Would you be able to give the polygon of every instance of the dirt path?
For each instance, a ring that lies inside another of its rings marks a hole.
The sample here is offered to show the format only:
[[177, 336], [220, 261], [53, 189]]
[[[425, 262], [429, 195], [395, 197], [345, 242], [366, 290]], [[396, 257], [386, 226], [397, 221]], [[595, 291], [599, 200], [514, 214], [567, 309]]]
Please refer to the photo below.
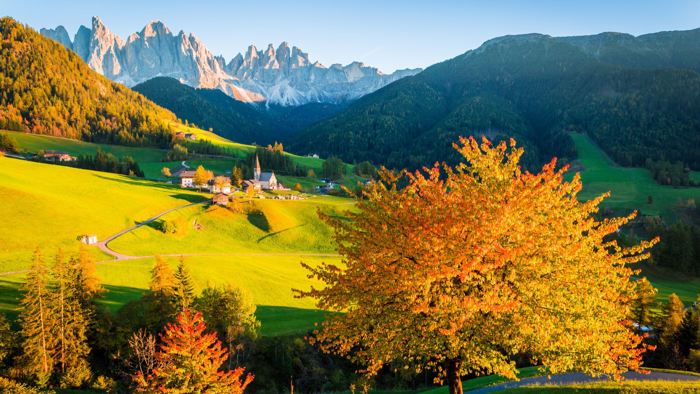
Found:
[[[565, 385], [577, 383], [588, 383], [608, 380], [605, 376], [596, 378], [580, 373], [567, 373], [552, 376], [550, 379], [544, 376], [528, 378], [517, 381], [503, 383], [464, 392], [471, 394], [481, 394], [501, 391], [507, 389], [532, 385], [541, 385], [552, 384]], [[657, 372], [653, 371], [646, 375], [634, 372], [629, 372], [624, 374], [625, 379], [630, 380], [643, 380], [684, 381], [695, 381], [700, 382], [700, 376], [689, 375], [664, 372]]]

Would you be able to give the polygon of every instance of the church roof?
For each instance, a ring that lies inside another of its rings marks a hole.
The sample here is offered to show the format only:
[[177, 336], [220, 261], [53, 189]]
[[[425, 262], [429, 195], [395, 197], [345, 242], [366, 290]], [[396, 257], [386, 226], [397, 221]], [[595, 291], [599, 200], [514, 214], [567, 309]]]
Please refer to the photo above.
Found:
[[261, 172], [259, 180], [262, 182], [269, 182], [274, 175], [274, 173], [272, 172]]

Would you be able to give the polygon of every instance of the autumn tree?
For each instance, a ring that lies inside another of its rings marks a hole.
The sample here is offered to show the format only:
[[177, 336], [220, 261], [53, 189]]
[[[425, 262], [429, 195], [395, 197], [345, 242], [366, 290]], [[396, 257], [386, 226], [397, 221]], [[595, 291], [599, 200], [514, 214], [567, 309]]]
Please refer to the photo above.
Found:
[[161, 342], [156, 356], [157, 366], [147, 375], [138, 371], [134, 377], [137, 387], [136, 392], [145, 393], [230, 393], [234, 394], [243, 393], [245, 389], [253, 380], [253, 376], [245, 373], [244, 369], [240, 367], [229, 371], [220, 370], [228, 357], [228, 352], [216, 338], [216, 333], [212, 332], [206, 333], [206, 326], [200, 313], [186, 310], [178, 314], [175, 323], [169, 323], [160, 338]]
[[637, 288], [633, 306], [633, 314], [632, 316], [635, 322], [642, 326], [647, 326], [651, 324], [653, 319], [653, 314], [652, 309], [655, 303], [655, 299], [657, 291], [645, 277], [644, 277], [636, 281]]
[[32, 265], [25, 282], [21, 288], [24, 294], [20, 302], [21, 306], [19, 320], [21, 329], [20, 334], [22, 339], [21, 354], [16, 362], [20, 374], [30, 379], [40, 387], [46, 386], [50, 379], [55, 362], [53, 350], [57, 341], [52, 332], [55, 326], [55, 322], [50, 309], [51, 298], [48, 286], [49, 281], [48, 272], [41, 254], [38, 250], [34, 254]]
[[294, 190], [298, 192], [301, 192], [303, 190], [301, 185], [300, 183], [296, 183], [294, 186]]
[[206, 170], [201, 164], [196, 170], [194, 175], [193, 182], [198, 188], [200, 188], [208, 183], [209, 180], [213, 178], [213, 172]]
[[183, 257], [181, 257], [178, 264], [174, 275], [176, 280], [175, 287], [176, 304], [178, 312], [190, 307], [194, 299], [194, 289], [190, 272], [185, 262]]
[[171, 177], [172, 175], [170, 168], [166, 167], [163, 167], [161, 171], [161, 174], [166, 177]]
[[242, 168], [238, 166], [234, 166], [232, 169], [231, 177], [231, 181], [234, 186], [239, 188], [242, 186], [244, 178], [244, 174]]
[[448, 381], [450, 393], [462, 393], [461, 376], [467, 373], [481, 374], [494, 373], [515, 379], [514, 355], [527, 353], [552, 374], [574, 369], [591, 374], [614, 374], [640, 367], [643, 339], [631, 330], [630, 312], [636, 289], [629, 264], [642, 260], [656, 240], [627, 248], [607, 238], [635, 216], [599, 219], [594, 216], [607, 194], [583, 203], [576, 198], [583, 185], [578, 175], [565, 182], [566, 167], [558, 169], [554, 159], [535, 174], [522, 170], [519, 164], [523, 151], [513, 140], [493, 146], [486, 138], [480, 143], [471, 137], [454, 146], [465, 160], [455, 167], [437, 164], [417, 172], [381, 172], [379, 181], [370, 183], [358, 198], [357, 211], [345, 213], [348, 220], [326, 215], [321, 216], [333, 229], [344, 266], [325, 263], [315, 267], [306, 265], [311, 277], [322, 281], [323, 287], [298, 292], [298, 296], [315, 298], [320, 309], [346, 312], [330, 316], [310, 340], [325, 351], [347, 357], [363, 366], [362, 372], [373, 376], [387, 363], [399, 363], [418, 372], [427, 367]]

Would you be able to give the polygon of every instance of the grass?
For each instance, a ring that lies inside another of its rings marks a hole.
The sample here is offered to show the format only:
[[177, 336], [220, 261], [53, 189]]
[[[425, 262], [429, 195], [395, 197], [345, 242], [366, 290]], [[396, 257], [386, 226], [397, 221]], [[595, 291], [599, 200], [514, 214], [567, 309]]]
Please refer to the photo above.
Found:
[[[506, 382], [511, 380], [498, 375], [489, 375], [466, 380], [462, 382], [464, 392], [465, 391], [473, 390], [497, 384]], [[543, 375], [538, 367], [526, 367], [518, 369], [518, 378], [521, 379]], [[444, 386], [420, 392], [423, 394], [444, 394], [448, 393], [448, 388]]]
[[[700, 188], [677, 188], [660, 185], [654, 181], [647, 169], [639, 168], [621, 167], [616, 165], [587, 135], [575, 133], [570, 135], [575, 143], [579, 158], [578, 162], [582, 165], [581, 176], [584, 187], [580, 194], [581, 199], [590, 199], [610, 190], [611, 196], [601, 205], [616, 209], [637, 210], [646, 215], [658, 215], [669, 218], [675, 217], [674, 209], [679, 202], [694, 199], [700, 202]], [[652, 203], [648, 204], [648, 196], [652, 196]], [[693, 174], [694, 179], [699, 175]]]
[[541, 385], [508, 389], [498, 392], [505, 394], [542, 393], [562, 394], [577, 393], [591, 393], [609, 394], [617, 393], [634, 394], [689, 393], [687, 394], [700, 392], [700, 381], [691, 382], [689, 381], [628, 381], [620, 383], [605, 381], [592, 383], [564, 385]]
[[657, 299], [663, 303], [667, 302], [671, 292], [679, 296], [686, 306], [697, 300], [700, 295], [700, 277], [689, 277], [680, 274], [654, 268], [648, 268], [643, 270], [643, 274], [648, 278], [654, 287], [658, 289]]
[[[245, 289], [259, 307], [263, 335], [302, 333], [323, 317], [311, 300], [293, 298], [292, 287], [307, 288], [313, 284], [300, 264], [301, 260], [313, 266], [324, 261], [339, 263], [330, 235], [330, 229], [317, 217], [317, 208], [336, 216], [353, 207], [353, 200], [326, 196], [315, 196], [305, 200], [255, 200], [253, 209], [266, 219], [268, 226], [263, 230], [250, 221], [246, 212], [235, 213], [222, 207], [193, 206], [164, 215], [163, 219], [176, 221], [181, 227], [176, 234], [164, 234], [153, 226], [144, 226], [113, 241], [109, 246], [123, 253], [148, 257], [133, 260], [104, 262], [98, 265], [98, 273], [108, 291], [101, 304], [114, 311], [124, 304], [141, 296], [147, 287], [154, 255], [194, 254], [186, 257], [197, 288], [230, 284]], [[78, 250], [77, 234], [95, 233], [101, 239], [169, 208], [205, 199], [206, 195], [157, 182], [98, 172], [8, 158], [0, 158], [0, 202], [0, 214], [4, 219], [0, 239], [0, 273], [28, 268], [34, 248], [40, 247], [49, 262], [58, 247], [70, 254]], [[20, 295], [17, 289], [25, 277], [19, 274], [0, 276], [0, 310], [14, 315]], [[112, 259], [94, 248], [97, 261]], [[174, 266], [179, 258], [171, 255], [168, 259]]]
[[[7, 158], [0, 158], [0, 209], [0, 217], [4, 218], [0, 234], [0, 273], [28, 267], [33, 249], [40, 247], [45, 251], [54, 251], [59, 247], [69, 251], [77, 250], [76, 236], [83, 234], [95, 234], [101, 239], [163, 210], [203, 199], [202, 195], [176, 187], [115, 174], [84, 170]], [[96, 257], [105, 257], [96, 253]]]

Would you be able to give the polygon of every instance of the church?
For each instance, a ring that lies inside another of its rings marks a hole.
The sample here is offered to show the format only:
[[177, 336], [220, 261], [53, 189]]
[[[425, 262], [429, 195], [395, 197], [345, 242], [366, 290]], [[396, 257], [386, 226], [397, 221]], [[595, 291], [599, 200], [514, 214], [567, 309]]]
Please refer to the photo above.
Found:
[[256, 154], [256, 159], [254, 171], [254, 175], [253, 179], [248, 180], [244, 181], [244, 187], [246, 190], [252, 186], [255, 190], [287, 190], [282, 184], [278, 182], [274, 172], [262, 172], [258, 156]]

